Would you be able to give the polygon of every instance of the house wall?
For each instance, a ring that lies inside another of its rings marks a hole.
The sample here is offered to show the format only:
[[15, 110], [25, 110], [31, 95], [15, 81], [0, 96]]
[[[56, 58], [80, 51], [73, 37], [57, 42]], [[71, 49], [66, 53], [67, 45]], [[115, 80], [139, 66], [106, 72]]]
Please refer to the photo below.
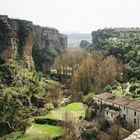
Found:
[[[134, 110], [129, 108], [126, 108], [126, 107], [115, 104], [114, 106], [119, 107], [121, 109], [120, 114], [121, 117], [126, 119], [127, 122], [131, 124], [137, 126], [135, 127], [140, 127], [140, 112]], [[135, 122], [134, 124], [134, 120], [135, 118]], [[135, 114], [136, 111], [136, 116]]]
[[125, 107], [114, 103], [114, 107], [119, 108], [120, 108], [120, 115], [122, 118], [126, 118], [128, 113], [128, 109]]
[[[126, 121], [127, 120], [130, 124], [135, 125], [138, 127], [140, 127], [140, 112], [134, 111], [136, 110], [128, 109]], [[135, 118], [135, 123], [134, 121]], [[135, 115], [135, 113], [136, 113], [136, 114]]]
[[116, 118], [116, 114], [106, 111], [105, 112], [105, 119], [110, 122], [114, 122], [115, 118]]
[[[121, 117], [126, 119], [127, 122], [131, 124], [137, 126], [135, 127], [140, 127], [140, 112], [134, 110], [120, 105], [115, 103], [113, 103], [109, 101], [99, 99], [94, 97], [93, 99], [97, 104], [101, 104], [102, 102], [102, 104], [111, 105], [113, 106], [121, 109], [120, 111], [120, 115]], [[112, 122], [113, 121], [115, 116], [113, 114], [113, 117], [112, 117], [110, 112], [109, 111], [107, 116], [106, 112], [105, 110], [105, 119]], [[134, 112], [136, 112], [136, 116], [135, 114]], [[135, 118], [135, 123], [134, 121]]]

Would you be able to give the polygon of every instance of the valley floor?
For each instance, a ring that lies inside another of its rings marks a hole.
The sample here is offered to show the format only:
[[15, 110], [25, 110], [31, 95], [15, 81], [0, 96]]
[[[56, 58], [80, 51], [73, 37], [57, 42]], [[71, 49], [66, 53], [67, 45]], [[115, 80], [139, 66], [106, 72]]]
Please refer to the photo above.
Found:
[[58, 137], [62, 135], [64, 130], [62, 127], [56, 125], [42, 124], [38, 124], [34, 122], [34, 119], [39, 119], [41, 120], [46, 119], [60, 120], [65, 121], [65, 113], [67, 112], [69, 116], [69, 120], [70, 118], [72, 122], [78, 123], [79, 119], [80, 116], [85, 117], [85, 108], [84, 104], [80, 102], [75, 102], [77, 103], [72, 103], [65, 106], [59, 107], [55, 109], [50, 111], [46, 116], [43, 116], [31, 117], [30, 120], [32, 122], [30, 127], [28, 127], [24, 135], [22, 136], [20, 132], [14, 132], [11, 134], [10, 134], [3, 138], [3, 140], [6, 138], [6, 140], [25, 140], [32, 139], [30, 140], [39, 139], [43, 139], [48, 137], [49, 138], [53, 138]]

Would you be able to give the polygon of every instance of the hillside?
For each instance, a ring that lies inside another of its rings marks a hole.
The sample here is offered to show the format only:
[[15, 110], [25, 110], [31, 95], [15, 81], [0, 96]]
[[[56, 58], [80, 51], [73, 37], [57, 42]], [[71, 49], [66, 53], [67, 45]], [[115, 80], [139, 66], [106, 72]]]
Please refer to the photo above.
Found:
[[[4, 64], [0, 65], [0, 111], [0, 136], [1, 136], [10, 132], [15, 131], [25, 131], [26, 129], [30, 124], [30, 122], [28, 122], [28, 118], [32, 116], [44, 115], [45, 114], [49, 111], [49, 107], [47, 107], [47, 104], [52, 104], [52, 106], [56, 106], [60, 103], [56, 102], [60, 100], [62, 96], [60, 96], [61, 93], [57, 95], [54, 95], [50, 94], [52, 89], [56, 89], [61, 91], [61, 86], [59, 83], [48, 80], [44, 77], [42, 73], [38, 73], [35, 71], [31, 70], [27, 68], [26, 67], [24, 62], [20, 61], [21, 62], [15, 62], [11, 64]], [[56, 96], [54, 100], [55, 104], [53, 105], [51, 100], [52, 96]]]
[[57, 107], [60, 103], [61, 99], [63, 98], [61, 86], [58, 82], [53, 81], [47, 78], [44, 74], [49, 71], [55, 59], [55, 57], [63, 52], [67, 46], [67, 39], [66, 35], [61, 34], [58, 30], [53, 28], [43, 27], [35, 25], [30, 21], [23, 20], [17, 19], [11, 19], [6, 16], [0, 16], [0, 136], [16, 131], [20, 131], [20, 136], [27, 130], [25, 129], [31, 125], [30, 118], [33, 116], [45, 115], [51, 108]]
[[92, 44], [89, 48], [89, 51], [91, 51], [97, 50], [101, 51], [106, 55], [112, 55], [114, 56], [120, 61], [124, 64], [124, 68], [125, 72], [123, 76], [123, 79], [127, 81], [127, 80], [129, 81], [131, 79], [140, 80], [140, 70], [139, 72], [140, 66], [140, 29], [138, 28], [112, 28], [108, 29], [105, 29], [92, 32]]

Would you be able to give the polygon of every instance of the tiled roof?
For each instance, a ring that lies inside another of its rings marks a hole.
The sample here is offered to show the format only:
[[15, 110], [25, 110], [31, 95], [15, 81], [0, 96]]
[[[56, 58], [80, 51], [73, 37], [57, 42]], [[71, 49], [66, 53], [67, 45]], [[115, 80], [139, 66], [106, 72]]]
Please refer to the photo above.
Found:
[[107, 100], [111, 99], [115, 97], [113, 94], [107, 92], [100, 94], [94, 96], [101, 99]]
[[134, 101], [130, 103], [127, 105], [127, 107], [140, 111], [140, 102], [138, 101]]
[[104, 100], [112, 102], [112, 103], [120, 105], [126, 107], [130, 108], [134, 110], [140, 111], [140, 101], [139, 101], [125, 97], [118, 97], [110, 93], [104, 92], [106, 93], [98, 94], [100, 95], [95, 95], [94, 97]]
[[129, 105], [131, 102], [134, 102], [134, 100], [128, 98], [122, 97], [116, 97], [113, 101], [113, 103], [119, 104], [125, 106]]

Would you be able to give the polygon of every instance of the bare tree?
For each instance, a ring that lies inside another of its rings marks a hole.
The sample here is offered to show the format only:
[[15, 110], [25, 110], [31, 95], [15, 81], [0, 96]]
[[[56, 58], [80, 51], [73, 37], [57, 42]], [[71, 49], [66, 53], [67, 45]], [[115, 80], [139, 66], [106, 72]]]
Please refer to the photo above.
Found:
[[61, 91], [59, 83], [57, 86], [57, 84], [53, 84], [55, 85], [48, 86], [48, 94], [47, 92], [45, 99], [46, 97], [46, 102], [52, 102], [52, 103], [54, 107], [58, 107], [59, 101], [60, 101], [62, 97], [61, 96]]
[[54, 68], [56, 69], [58, 74], [60, 75], [60, 79], [63, 81], [64, 80], [66, 81], [67, 80], [67, 76], [69, 76], [73, 75], [74, 70], [77, 69], [82, 62], [87, 56], [87, 54], [88, 54], [86, 50], [79, 48], [72, 48], [70, 49], [66, 49], [66, 51], [62, 54], [58, 56], [55, 60], [54, 64]]
[[98, 52], [91, 55], [89, 54], [86, 58], [81, 64], [74, 72], [73, 77], [72, 75], [71, 85], [71, 89], [75, 91], [74, 93], [73, 91], [74, 95], [76, 91], [77, 94], [79, 91], [83, 91], [84, 94], [86, 94], [90, 91], [93, 91], [94, 89], [94, 92], [99, 93], [103, 88], [109, 84], [111, 84], [115, 81], [117, 77], [120, 73], [121, 69], [120, 65], [117, 61], [117, 59], [111, 56], [105, 57], [99, 52]]
[[112, 56], [109, 56], [105, 58], [102, 62], [98, 70], [98, 76], [97, 74], [95, 81], [96, 79], [96, 86], [97, 84], [96, 89], [99, 93], [100, 91], [100, 90], [108, 84], [112, 84], [117, 78], [120, 75], [121, 71], [121, 65], [118, 63], [116, 58]]
[[64, 129], [64, 133], [62, 137], [62, 139], [67, 140], [75, 140], [76, 138], [76, 133], [74, 124], [72, 120], [73, 120], [73, 117], [71, 113], [67, 111], [63, 114], [63, 119], [64, 121], [62, 125], [61, 123], [62, 128]]

